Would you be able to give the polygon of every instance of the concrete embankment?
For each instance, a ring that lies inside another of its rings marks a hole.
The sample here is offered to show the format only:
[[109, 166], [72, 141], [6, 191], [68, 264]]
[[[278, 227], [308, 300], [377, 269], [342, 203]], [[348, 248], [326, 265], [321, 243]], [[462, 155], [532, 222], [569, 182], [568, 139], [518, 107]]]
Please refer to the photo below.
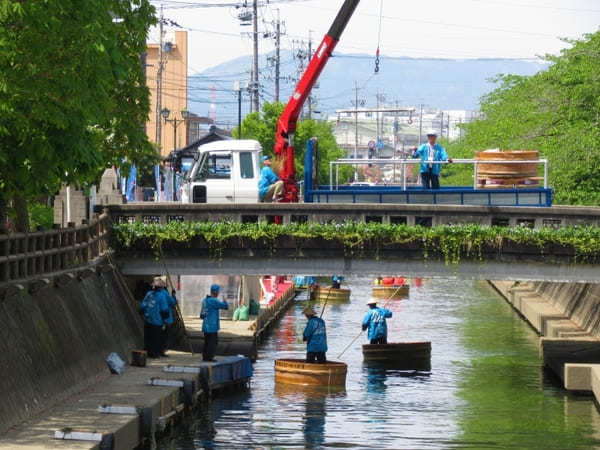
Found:
[[540, 335], [540, 352], [544, 365], [554, 371], [563, 382], [566, 389], [593, 392], [600, 400], [600, 285], [581, 283], [520, 283], [492, 281], [490, 283], [531, 325]]
[[34, 280], [21, 284], [3, 285], [0, 289], [0, 352], [1, 356], [0, 373], [0, 433], [54, 406], [64, 399], [91, 386], [109, 375], [105, 360], [109, 352], [116, 352], [126, 359], [132, 349], [141, 347], [143, 335], [143, 325], [134, 305], [124, 292], [117, 273], [111, 266], [104, 262], [83, 270], [67, 273], [50, 278]]

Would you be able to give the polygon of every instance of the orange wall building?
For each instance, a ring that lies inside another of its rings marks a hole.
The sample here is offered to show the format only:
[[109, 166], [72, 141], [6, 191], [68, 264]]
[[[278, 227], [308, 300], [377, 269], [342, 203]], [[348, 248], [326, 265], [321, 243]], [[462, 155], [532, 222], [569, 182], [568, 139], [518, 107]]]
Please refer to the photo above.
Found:
[[[176, 138], [176, 148], [182, 148], [188, 144], [187, 140], [188, 132], [186, 123], [180, 122], [182, 118], [181, 111], [187, 108], [188, 39], [186, 31], [166, 32], [163, 38], [163, 65], [162, 88], [162, 109], [167, 108], [170, 112], [169, 119], [178, 119]], [[146, 69], [147, 84], [151, 94], [151, 109], [146, 127], [146, 131], [150, 141], [156, 143], [157, 129], [156, 125], [157, 111], [157, 75], [159, 64], [159, 44], [150, 42], [147, 46]], [[162, 136], [160, 144], [161, 155], [166, 156], [173, 150], [174, 142], [174, 125], [171, 121], [166, 123], [161, 116], [162, 128]]]

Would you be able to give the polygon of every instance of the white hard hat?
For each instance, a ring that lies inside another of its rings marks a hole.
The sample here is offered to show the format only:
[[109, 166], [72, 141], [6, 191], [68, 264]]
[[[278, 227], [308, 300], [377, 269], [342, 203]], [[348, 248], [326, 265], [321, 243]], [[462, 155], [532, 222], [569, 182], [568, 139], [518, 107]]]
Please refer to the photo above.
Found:
[[378, 303], [378, 299], [377, 299], [373, 297], [374, 298], [370, 298], [366, 303], [368, 305], [376, 304]]
[[438, 134], [437, 130], [433, 129], [429, 129], [428, 131], [427, 129], [427, 136], [436, 136], [437, 138]]

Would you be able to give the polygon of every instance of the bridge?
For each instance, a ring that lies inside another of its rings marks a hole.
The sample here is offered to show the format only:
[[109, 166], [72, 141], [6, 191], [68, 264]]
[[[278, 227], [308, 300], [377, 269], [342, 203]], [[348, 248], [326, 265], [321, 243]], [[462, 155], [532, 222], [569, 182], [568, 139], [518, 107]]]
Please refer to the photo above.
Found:
[[[343, 242], [319, 239], [300, 240], [280, 235], [271, 242], [233, 239], [224, 244], [218, 256], [207, 242], [197, 239], [190, 243], [165, 243], [163, 261], [156, 260], [156, 250], [147, 244], [117, 251], [114, 258], [124, 275], [150, 275], [164, 272], [164, 261], [172, 274], [187, 275], [237, 274], [258, 275], [269, 273], [329, 275], [333, 273], [347, 274], [356, 273], [378, 275], [382, 273], [400, 273], [406, 276], [457, 277], [468, 279], [521, 280], [527, 281], [600, 282], [600, 256], [594, 255], [586, 261], [578, 260], [575, 249], [550, 243], [542, 247], [505, 242], [500, 246], [484, 245], [478, 254], [462, 255], [458, 264], [448, 260], [448, 255], [419, 243], [395, 244], [383, 242], [365, 245], [359, 252], [349, 251]], [[431, 226], [476, 224], [536, 228], [557, 228], [577, 225], [600, 226], [600, 208], [567, 207], [537, 208], [473, 206], [370, 204], [261, 204], [239, 205], [134, 203], [125, 205], [113, 205], [89, 224], [57, 230], [20, 235], [0, 236], [0, 285], [10, 285], [31, 277], [54, 277], [74, 268], [83, 270], [100, 257], [108, 254], [111, 224], [139, 222], [150, 224], [167, 224], [171, 222], [272, 222], [278, 215], [284, 224], [366, 222]]]
[[[478, 254], [462, 255], [460, 263], [448, 262], [448, 255], [419, 243], [397, 244], [381, 242], [367, 244], [357, 252], [350, 250], [343, 242], [332, 239], [296, 239], [289, 236], [279, 236], [267, 242], [235, 237], [228, 240], [216, 255], [210, 244], [198, 238], [186, 243], [165, 243], [162, 261], [155, 258], [156, 252], [146, 243], [116, 253], [124, 275], [147, 275], [160, 272], [165, 262], [172, 273], [183, 275], [206, 274], [239, 274], [256, 275], [271, 273], [329, 275], [333, 273], [347, 274], [356, 273], [378, 275], [382, 273], [401, 273], [407, 276], [452, 277], [477, 279], [582, 282], [600, 282], [600, 267], [597, 260], [577, 263], [574, 249], [559, 245], [548, 245], [542, 248], [505, 241], [501, 246], [484, 245]], [[276, 204], [226, 205], [129, 204], [109, 207], [109, 213], [116, 223], [166, 224], [174, 221], [211, 222], [231, 221], [245, 223], [272, 222], [277, 215], [284, 224], [366, 222], [431, 226], [442, 225], [491, 225], [558, 228], [579, 225], [598, 226], [600, 222], [600, 209], [567, 207], [537, 208], [435, 205], [325, 204]]]

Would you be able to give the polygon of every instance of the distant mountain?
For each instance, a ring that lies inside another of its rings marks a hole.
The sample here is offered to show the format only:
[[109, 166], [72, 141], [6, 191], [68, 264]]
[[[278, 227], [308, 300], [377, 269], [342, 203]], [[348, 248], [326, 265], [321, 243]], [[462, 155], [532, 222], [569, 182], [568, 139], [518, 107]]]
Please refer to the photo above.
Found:
[[[421, 104], [446, 110], [477, 110], [480, 97], [495, 87], [491, 80], [499, 74], [531, 75], [547, 67], [544, 62], [531, 60], [491, 59], [440, 59], [394, 58], [382, 57], [379, 74], [374, 75], [374, 57], [362, 54], [338, 54], [331, 59], [320, 78], [318, 89], [313, 90], [318, 102], [315, 109], [328, 114], [338, 109], [351, 107], [351, 103], [354, 99], [354, 86], [356, 81], [362, 89], [358, 97], [366, 100], [366, 105], [375, 106], [377, 91], [385, 94], [387, 103], [398, 102], [402, 105], [417, 106]], [[237, 98], [233, 91], [233, 80], [248, 80], [252, 58], [246, 55], [189, 77], [188, 87], [191, 111], [201, 115], [209, 115], [211, 102], [215, 102], [217, 122], [224, 125], [237, 124]], [[296, 65], [293, 59], [282, 58], [282, 68], [281, 99], [286, 102], [295, 86], [289, 79], [296, 76]], [[270, 66], [261, 72], [261, 100], [273, 101], [273, 70]], [[244, 95], [243, 114], [249, 111], [249, 98]], [[261, 66], [267, 61], [267, 55], [261, 55]]]

